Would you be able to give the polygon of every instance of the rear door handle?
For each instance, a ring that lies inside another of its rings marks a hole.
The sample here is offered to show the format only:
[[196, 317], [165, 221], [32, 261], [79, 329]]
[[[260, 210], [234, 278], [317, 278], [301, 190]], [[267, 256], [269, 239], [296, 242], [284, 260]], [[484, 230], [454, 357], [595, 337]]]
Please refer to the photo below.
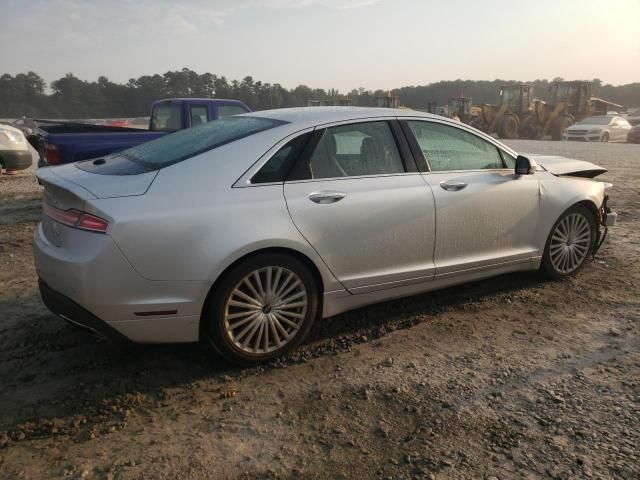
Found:
[[334, 191], [320, 191], [309, 194], [308, 198], [312, 201], [319, 204], [329, 204], [337, 202], [341, 200], [346, 196], [346, 192]]
[[447, 191], [451, 190], [452, 191], [456, 191], [464, 189], [467, 185], [467, 184], [463, 182], [453, 181], [442, 181], [444, 182], [440, 182], [440, 187]]

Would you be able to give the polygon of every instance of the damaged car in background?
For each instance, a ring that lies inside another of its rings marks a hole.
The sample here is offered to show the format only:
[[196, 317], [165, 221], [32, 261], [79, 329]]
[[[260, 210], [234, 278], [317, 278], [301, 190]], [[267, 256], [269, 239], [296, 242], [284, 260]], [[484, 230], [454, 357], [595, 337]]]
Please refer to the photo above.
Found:
[[592, 179], [606, 170], [591, 163], [549, 156], [523, 156], [489, 136], [457, 121], [418, 112], [390, 109], [317, 107], [265, 111], [229, 117], [182, 131], [115, 154], [37, 171], [37, 177], [44, 187], [44, 213], [34, 237], [35, 260], [42, 298], [50, 310], [70, 322], [119, 341], [150, 343], [203, 341], [229, 360], [245, 365], [268, 361], [291, 350], [305, 338], [314, 321], [366, 305], [511, 272], [540, 269], [554, 279], [576, 274], [601, 245], [607, 228], [615, 224], [616, 215], [607, 205], [609, 184]]

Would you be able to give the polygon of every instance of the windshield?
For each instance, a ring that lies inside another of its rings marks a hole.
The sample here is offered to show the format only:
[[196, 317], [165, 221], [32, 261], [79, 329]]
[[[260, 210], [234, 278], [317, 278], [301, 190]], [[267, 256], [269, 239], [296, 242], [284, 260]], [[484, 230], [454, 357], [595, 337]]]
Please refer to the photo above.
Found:
[[573, 85], [567, 84], [560, 84], [556, 85], [555, 84], [554, 99], [556, 102], [568, 100], [571, 100], [572, 95], [575, 93], [576, 89]]
[[520, 93], [519, 89], [509, 89], [505, 88], [503, 91], [503, 97], [502, 102], [511, 105], [518, 105], [520, 100]]
[[604, 125], [608, 125], [612, 120], [612, 118], [604, 116], [598, 116], [594, 117], [590, 117], [582, 120], [577, 124], [587, 124]]
[[244, 116], [230, 116], [218, 120], [180, 131], [117, 153], [113, 157], [123, 157], [151, 170], [159, 169], [179, 162], [194, 156], [288, 122], [268, 118]]

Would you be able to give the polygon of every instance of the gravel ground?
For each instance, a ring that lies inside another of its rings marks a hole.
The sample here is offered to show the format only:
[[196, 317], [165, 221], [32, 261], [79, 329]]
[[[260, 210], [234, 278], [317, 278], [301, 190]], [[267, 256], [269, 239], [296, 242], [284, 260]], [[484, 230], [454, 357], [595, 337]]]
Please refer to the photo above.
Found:
[[512, 140], [511, 145], [521, 152], [552, 153], [593, 161], [611, 169], [601, 178], [615, 184], [610, 194], [620, 222], [597, 257], [576, 278], [552, 282], [535, 273], [510, 275], [354, 311], [317, 323], [307, 344], [285, 359], [260, 368], [234, 369], [199, 346], [159, 346], [122, 349], [71, 327], [47, 312], [38, 297], [31, 253], [31, 237], [39, 212], [39, 188], [28, 174], [0, 181], [0, 478], [221, 478], [256, 479], [261, 478], [524, 479], [640, 478], [640, 199], [638, 194], [640, 145], [582, 144]]

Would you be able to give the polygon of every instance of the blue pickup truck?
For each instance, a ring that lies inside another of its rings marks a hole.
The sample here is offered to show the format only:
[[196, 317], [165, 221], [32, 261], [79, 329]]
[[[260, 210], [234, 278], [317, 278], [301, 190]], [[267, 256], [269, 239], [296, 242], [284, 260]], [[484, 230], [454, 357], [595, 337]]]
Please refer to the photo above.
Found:
[[35, 132], [29, 136], [29, 141], [39, 152], [39, 167], [69, 163], [114, 153], [155, 139], [173, 132], [217, 119], [226, 116], [244, 113], [252, 111], [245, 104], [237, 100], [186, 98], [174, 98], [155, 101], [152, 106], [150, 121], [148, 130], [69, 122], [53, 122], [38, 120]]

